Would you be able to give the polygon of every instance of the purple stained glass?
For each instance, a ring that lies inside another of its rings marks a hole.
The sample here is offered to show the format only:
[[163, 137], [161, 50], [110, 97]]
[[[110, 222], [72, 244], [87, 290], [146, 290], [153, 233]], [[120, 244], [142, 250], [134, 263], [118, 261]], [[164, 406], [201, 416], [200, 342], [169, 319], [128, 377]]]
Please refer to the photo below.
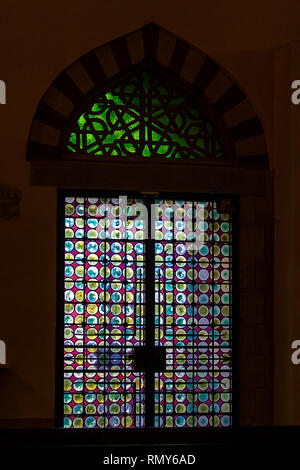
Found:
[[[232, 369], [231, 365], [232, 343], [231, 332], [232, 300], [232, 216], [227, 213], [220, 213], [216, 202], [208, 201], [151, 200], [153, 213], [151, 218], [155, 240], [147, 240], [147, 198], [69, 196], [64, 199], [65, 224], [64, 275], [64, 427], [69, 428], [125, 428], [151, 426], [160, 427], [219, 427], [232, 425]], [[155, 350], [163, 351], [163, 368], [156, 357]], [[153, 277], [148, 271], [153, 268]]]
[[[232, 421], [231, 320], [232, 243], [230, 214], [218, 214], [216, 202], [159, 201], [155, 203], [163, 207], [156, 222], [155, 279], [156, 283], [155, 322], [155, 342], [157, 346], [165, 346], [167, 355], [166, 370], [155, 374], [155, 427], [209, 427], [230, 426]], [[197, 211], [201, 211], [200, 217]]]
[[[122, 206], [122, 200], [117, 198], [66, 197], [65, 202], [65, 361], [64, 369], [65, 379], [65, 389], [64, 427], [69, 428], [127, 428], [144, 426], [144, 373], [134, 371], [132, 353], [135, 347], [144, 345], [144, 247], [141, 235], [143, 227], [130, 218], [130, 212], [136, 200], [127, 200], [128, 206]], [[122, 213], [129, 208], [126, 225]]]

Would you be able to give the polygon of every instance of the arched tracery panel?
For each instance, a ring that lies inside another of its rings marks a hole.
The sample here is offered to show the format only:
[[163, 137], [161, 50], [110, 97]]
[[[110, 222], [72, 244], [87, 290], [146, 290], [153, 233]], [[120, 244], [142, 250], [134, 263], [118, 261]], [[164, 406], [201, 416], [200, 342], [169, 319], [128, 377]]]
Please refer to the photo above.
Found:
[[109, 88], [105, 93], [96, 95], [79, 115], [72, 122], [67, 136], [66, 149], [70, 153], [109, 157], [117, 156], [126, 157], [131, 156], [153, 158], [177, 159], [205, 161], [224, 161], [228, 155], [224, 152], [218, 132], [212, 123], [205, 107], [192, 98], [188, 100], [181, 92], [170, 86], [170, 82], [154, 71], [152, 67], [146, 65], [143, 69], [123, 80], [118, 84]]

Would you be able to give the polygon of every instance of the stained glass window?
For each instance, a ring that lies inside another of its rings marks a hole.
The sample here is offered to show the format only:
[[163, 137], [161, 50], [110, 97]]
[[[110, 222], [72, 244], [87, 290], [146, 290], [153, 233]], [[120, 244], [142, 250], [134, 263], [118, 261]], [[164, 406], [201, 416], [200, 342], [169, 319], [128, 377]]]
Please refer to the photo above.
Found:
[[218, 134], [206, 112], [192, 99], [185, 98], [182, 93], [172, 87], [166, 79], [153, 71], [145, 70], [125, 79], [122, 83], [95, 97], [79, 116], [73, 122], [67, 137], [66, 148], [69, 153], [87, 154], [93, 157], [101, 156], [142, 157], [158, 157], [164, 159], [173, 159], [223, 160], [224, 154], [220, 138]]
[[112, 196], [80, 194], [70, 193], [61, 200], [64, 213], [64, 298], [61, 304], [64, 310], [64, 427], [69, 428], [141, 428], [147, 426], [163, 428], [222, 427], [232, 425], [232, 215], [221, 211], [218, 203], [208, 197], [199, 200], [167, 198]]

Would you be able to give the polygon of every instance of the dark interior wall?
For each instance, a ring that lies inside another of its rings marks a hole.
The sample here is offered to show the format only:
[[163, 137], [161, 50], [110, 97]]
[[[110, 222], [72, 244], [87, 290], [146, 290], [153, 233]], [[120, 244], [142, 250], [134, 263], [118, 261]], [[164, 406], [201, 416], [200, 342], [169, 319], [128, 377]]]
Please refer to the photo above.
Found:
[[274, 234], [273, 211], [273, 183], [271, 178], [267, 177], [264, 193], [258, 196], [241, 196], [240, 203], [240, 241], [239, 245], [240, 269], [239, 277], [240, 287], [240, 308], [239, 312], [240, 330], [240, 423], [244, 425], [269, 425], [274, 423], [273, 410], [274, 399], [273, 394], [273, 317], [274, 313], [273, 294], [273, 248]]
[[[270, 151], [273, 143], [273, 54], [271, 48], [296, 37], [297, 31], [292, 12], [288, 18], [281, 16], [286, 3], [279, 2], [262, 7], [260, 1], [251, 2], [251, 8], [234, 1], [199, 7], [199, 1], [190, 1], [187, 6], [179, 2], [151, 2], [143, 10], [139, 2], [124, 3], [116, 2], [111, 6], [90, 2], [85, 11], [80, 1], [45, 2], [41, 4], [32, 0], [24, 4], [13, 0], [2, 7], [0, 36], [3, 47], [1, 54], [1, 77], [7, 83], [7, 104], [0, 107], [2, 155], [1, 162], [1, 181], [17, 187], [22, 191], [21, 215], [18, 219], [1, 223], [2, 260], [1, 283], [3, 295], [1, 305], [1, 338], [6, 341], [10, 369], [1, 370], [0, 413], [1, 418], [31, 418], [52, 419], [54, 415], [54, 372], [56, 300], [55, 296], [56, 278], [56, 190], [51, 188], [33, 187], [29, 186], [29, 165], [25, 160], [25, 151], [30, 125], [37, 105], [45, 90], [59, 73], [74, 60], [95, 47], [151, 21], [158, 23], [207, 52], [235, 77], [246, 92], [262, 121]], [[254, 219], [244, 223], [253, 225], [262, 223]], [[254, 198], [246, 201], [253, 211]], [[254, 253], [253, 259], [261, 257]], [[259, 394], [255, 402], [259, 404]]]

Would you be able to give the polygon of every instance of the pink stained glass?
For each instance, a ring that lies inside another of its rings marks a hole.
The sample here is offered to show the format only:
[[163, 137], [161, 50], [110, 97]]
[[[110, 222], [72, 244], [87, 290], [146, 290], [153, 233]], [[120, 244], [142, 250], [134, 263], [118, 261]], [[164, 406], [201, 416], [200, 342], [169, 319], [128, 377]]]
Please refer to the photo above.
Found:
[[155, 239], [147, 240], [145, 219], [138, 217], [143, 203], [150, 207], [147, 197], [141, 198], [70, 196], [64, 199], [65, 218], [64, 285], [64, 428], [124, 428], [152, 426], [159, 427], [218, 427], [231, 426], [232, 419], [232, 214], [219, 213], [216, 201], [171, 200], [150, 200], [155, 209], [154, 225]]
[[[144, 338], [144, 242], [139, 240], [141, 233], [141, 226], [130, 222], [130, 213], [127, 218], [126, 227], [119, 211], [127, 210], [118, 198], [92, 198], [70, 197], [65, 199], [65, 352], [64, 373], [65, 377], [64, 408], [64, 424], [65, 428], [144, 427], [144, 373], [134, 371], [132, 355], [135, 346], [143, 346]], [[130, 208], [137, 201], [129, 201]]]

